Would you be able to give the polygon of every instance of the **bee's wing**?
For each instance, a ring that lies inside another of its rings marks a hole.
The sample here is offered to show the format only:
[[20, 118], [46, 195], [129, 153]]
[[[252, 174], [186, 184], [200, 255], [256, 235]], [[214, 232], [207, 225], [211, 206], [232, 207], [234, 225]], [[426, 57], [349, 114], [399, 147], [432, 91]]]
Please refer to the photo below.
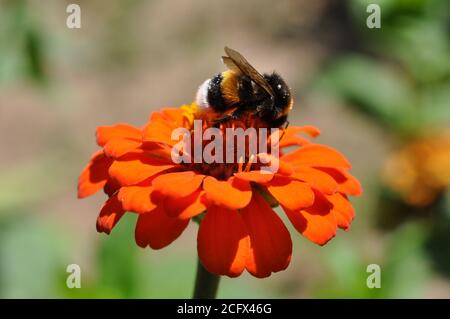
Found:
[[237, 66], [231, 58], [227, 56], [222, 56], [222, 60], [225, 65], [231, 70], [237, 74], [242, 74], [242, 73], [241, 69]]
[[274, 96], [274, 92], [268, 83], [260, 73], [252, 66], [250, 64], [240, 53], [232, 49], [225, 47], [224, 49], [227, 55], [222, 57], [223, 61], [231, 71], [232, 70], [237, 73], [241, 73], [247, 76], [259, 86], [266, 91], [269, 95]]

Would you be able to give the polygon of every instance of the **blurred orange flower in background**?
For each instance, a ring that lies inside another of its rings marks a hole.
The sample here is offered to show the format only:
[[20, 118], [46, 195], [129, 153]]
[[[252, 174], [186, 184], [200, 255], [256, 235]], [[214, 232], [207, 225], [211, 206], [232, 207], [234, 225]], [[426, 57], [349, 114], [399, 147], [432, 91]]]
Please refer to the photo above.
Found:
[[[173, 108], [168, 108], [152, 114], [148, 123], [142, 129], [124, 124], [97, 128], [97, 144], [104, 149], [95, 153], [79, 177], [78, 196], [82, 198], [91, 195], [102, 188], [109, 197], [101, 209], [97, 222], [97, 231], [109, 233], [126, 211], [139, 214], [135, 231], [136, 242], [140, 247], [163, 248], [175, 240], [184, 230], [192, 217], [200, 223], [197, 241], [199, 258], [204, 267], [211, 273], [233, 277], [239, 276], [245, 269], [256, 277], [267, 277], [273, 272], [284, 270], [289, 264], [292, 252], [292, 243], [289, 232], [279, 216], [273, 211], [271, 206], [280, 205], [295, 228], [304, 236], [316, 244], [323, 245], [336, 235], [337, 228], [348, 229], [354, 217], [354, 210], [348, 199], [347, 195], [360, 195], [362, 190], [358, 180], [348, 173], [351, 164], [336, 150], [327, 146], [312, 143], [297, 134], [303, 133], [313, 137], [320, 133], [312, 126], [290, 127], [285, 131], [278, 145], [282, 151], [289, 147], [296, 147], [293, 151], [282, 155], [279, 159], [279, 169], [276, 173], [262, 174], [257, 163], [252, 163], [252, 155], [261, 156], [265, 154], [248, 154], [236, 164], [198, 164], [174, 163], [171, 157], [171, 149], [178, 142], [171, 139], [172, 131], [177, 128], [193, 129], [193, 121], [196, 117], [196, 104]], [[236, 120], [230, 125], [248, 127], [251, 125]], [[206, 127], [213, 125], [207, 122]]]
[[439, 196], [443, 194], [450, 185], [450, 131], [444, 131], [439, 133], [417, 139], [409, 143], [399, 150], [393, 153], [387, 161], [384, 170], [384, 180], [388, 187], [400, 195], [407, 204], [418, 207], [424, 207], [433, 203]]

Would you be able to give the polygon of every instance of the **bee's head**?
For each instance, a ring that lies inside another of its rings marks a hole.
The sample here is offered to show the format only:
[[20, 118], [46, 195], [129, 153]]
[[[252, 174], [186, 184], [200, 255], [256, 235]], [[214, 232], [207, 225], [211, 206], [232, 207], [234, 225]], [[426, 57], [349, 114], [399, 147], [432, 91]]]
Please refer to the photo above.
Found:
[[268, 83], [271, 87], [274, 93], [274, 107], [280, 111], [282, 115], [287, 114], [292, 106], [292, 96], [289, 88], [285, 82], [279, 74], [274, 72], [271, 74], [264, 74], [264, 77]]

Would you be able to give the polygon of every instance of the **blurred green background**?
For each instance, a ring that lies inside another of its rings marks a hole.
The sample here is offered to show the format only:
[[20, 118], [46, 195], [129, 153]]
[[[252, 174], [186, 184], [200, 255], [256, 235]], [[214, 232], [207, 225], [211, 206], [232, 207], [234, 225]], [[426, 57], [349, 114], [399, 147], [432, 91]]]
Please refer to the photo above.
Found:
[[[82, 201], [76, 199], [77, 176], [96, 147], [94, 137], [95, 126], [124, 122], [139, 126], [144, 124], [150, 112], [165, 106], [175, 106], [191, 102], [199, 83], [224, 69], [219, 59], [225, 45], [239, 50], [261, 71], [277, 70], [292, 87], [296, 102], [290, 121], [294, 125], [314, 124], [323, 131], [318, 141], [340, 149], [353, 164], [353, 174], [361, 180], [365, 194], [353, 200], [357, 216], [349, 232], [342, 232], [324, 247], [317, 246], [298, 235], [289, 224], [295, 248], [289, 269], [261, 281], [245, 273], [237, 279], [223, 278], [218, 297], [239, 298], [450, 298], [450, 196], [448, 191], [450, 166], [448, 131], [450, 124], [450, 2], [445, 0], [354, 0], [350, 1], [326, 0], [173, 1], [153, 0], [70, 1], [52, 0], [0, 0], [0, 298], [106, 298], [186, 298], [191, 296], [196, 266], [196, 224], [192, 223], [184, 234], [170, 246], [160, 251], [138, 248], [134, 242], [135, 215], [126, 215], [110, 236], [96, 233], [95, 220], [104, 198], [102, 193]], [[66, 7], [71, 2], [81, 6], [81, 29], [66, 28]], [[381, 10], [381, 29], [369, 29], [366, 25], [368, 3], [379, 3]], [[81, 289], [66, 288], [67, 265], [75, 263], [81, 266]], [[382, 272], [380, 289], [369, 289], [366, 284], [368, 264], [379, 264]], [[418, 142], [428, 150], [431, 141], [437, 141], [430, 152], [396, 154]], [[432, 172], [420, 166], [430, 159]], [[385, 169], [392, 160], [398, 169]], [[438, 161], [432, 156], [441, 154]]]

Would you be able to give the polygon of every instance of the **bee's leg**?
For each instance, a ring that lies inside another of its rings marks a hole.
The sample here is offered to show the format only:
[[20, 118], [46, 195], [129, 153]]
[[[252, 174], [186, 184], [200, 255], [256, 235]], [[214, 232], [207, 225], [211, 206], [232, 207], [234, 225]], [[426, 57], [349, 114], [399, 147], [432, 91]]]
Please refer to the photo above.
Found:
[[231, 120], [232, 119], [231, 115], [226, 115], [224, 116], [219, 118], [213, 121], [213, 127], [217, 128], [221, 126], [220, 125], [226, 122]]
[[280, 138], [279, 139], [280, 142], [281, 140], [284, 136], [288, 127], [290, 123], [290, 122], [286, 120], [284, 127], [282, 129], [282, 134]]
[[229, 121], [235, 120], [240, 118], [244, 112], [245, 111], [241, 108], [237, 108], [236, 110], [231, 113], [219, 118], [215, 120], [213, 126], [215, 127], [219, 127], [221, 123], [222, 124]]
[[[287, 115], [284, 115], [274, 120], [270, 121], [268, 121], [271, 125], [273, 127], [280, 128], [284, 130], [286, 130], [289, 124], [289, 123], [287, 120]], [[283, 128], [280, 127], [284, 126], [283, 127]]]

